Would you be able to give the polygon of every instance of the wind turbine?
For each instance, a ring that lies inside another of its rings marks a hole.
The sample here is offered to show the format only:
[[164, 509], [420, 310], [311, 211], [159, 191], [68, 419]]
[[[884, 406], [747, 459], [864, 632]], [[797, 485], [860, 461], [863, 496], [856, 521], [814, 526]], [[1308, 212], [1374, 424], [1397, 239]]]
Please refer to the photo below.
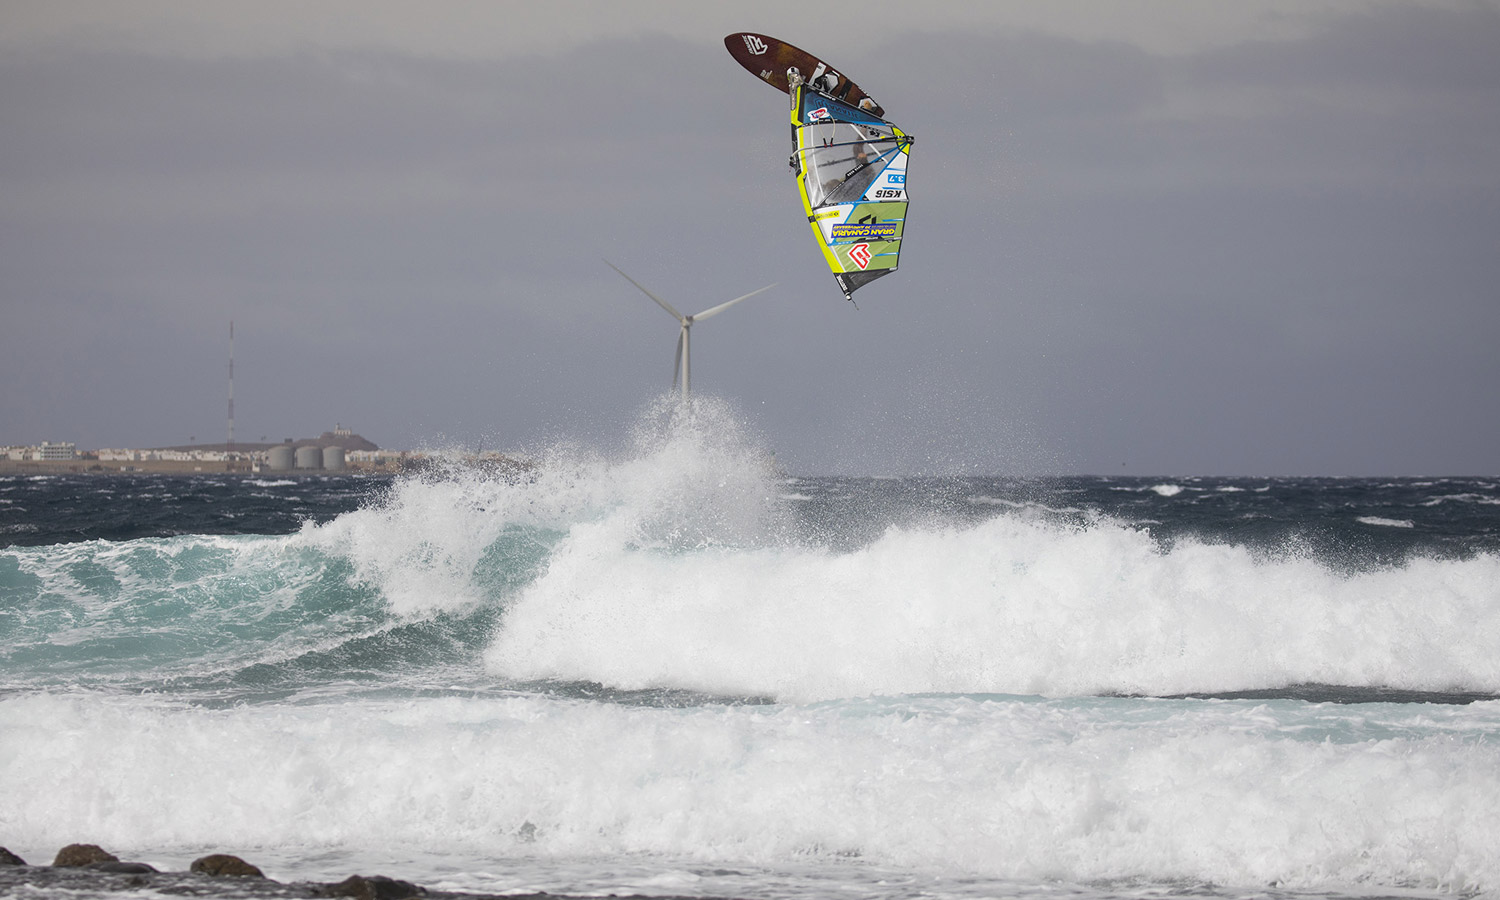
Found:
[[690, 329], [694, 323], [718, 314], [736, 303], [775, 287], [774, 283], [696, 314], [684, 316], [668, 303], [648, 290], [606, 259], [606, 264], [639, 289], [679, 321], [681, 328], [674, 363], [674, 387], [681, 382], [681, 395], [685, 399], [690, 395]]

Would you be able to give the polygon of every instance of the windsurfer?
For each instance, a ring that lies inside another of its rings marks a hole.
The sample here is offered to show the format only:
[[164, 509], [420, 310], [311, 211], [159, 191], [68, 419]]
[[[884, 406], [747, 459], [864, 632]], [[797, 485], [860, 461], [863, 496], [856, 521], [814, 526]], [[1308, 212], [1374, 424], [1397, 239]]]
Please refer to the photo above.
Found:
[[844, 203], [856, 201], [864, 194], [879, 173], [878, 167], [870, 165], [872, 161], [866, 143], [856, 143], [853, 148], [852, 162], [853, 166], [839, 179], [831, 179], [824, 184], [825, 202]]

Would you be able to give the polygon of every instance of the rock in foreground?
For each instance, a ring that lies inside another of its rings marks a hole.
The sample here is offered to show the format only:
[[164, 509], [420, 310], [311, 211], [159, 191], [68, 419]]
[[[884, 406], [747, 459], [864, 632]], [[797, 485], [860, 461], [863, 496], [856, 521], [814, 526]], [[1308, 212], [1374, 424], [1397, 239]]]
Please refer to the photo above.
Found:
[[422, 888], [407, 882], [380, 876], [369, 877], [354, 875], [342, 882], [324, 886], [319, 892], [321, 896], [336, 897], [349, 897], [358, 900], [409, 900], [420, 897], [427, 892]]
[[191, 872], [216, 876], [230, 876], [264, 878], [263, 872], [257, 867], [236, 856], [225, 854], [213, 854], [196, 859], [190, 866]]
[[93, 844], [75, 844], [68, 844], [60, 850], [51, 864], [55, 867], [80, 867], [109, 862], [120, 862], [118, 857]]

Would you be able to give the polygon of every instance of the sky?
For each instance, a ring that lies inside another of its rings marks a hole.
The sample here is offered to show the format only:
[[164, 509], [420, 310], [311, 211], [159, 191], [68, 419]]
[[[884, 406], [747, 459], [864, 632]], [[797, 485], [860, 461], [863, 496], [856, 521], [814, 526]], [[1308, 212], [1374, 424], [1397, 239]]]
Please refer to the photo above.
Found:
[[[772, 283], [776, 286], [693, 329], [693, 391], [728, 405], [792, 474], [1500, 475], [1500, 0], [967, 3], [435, 2], [203, 3], [192, 0], [0, 1], [0, 445], [73, 440], [81, 449], [223, 442], [227, 431], [229, 323], [234, 321], [235, 433], [239, 442], [309, 437], [343, 424], [385, 448], [480, 448], [536, 454], [559, 442], [618, 446], [670, 389], [678, 324], [605, 264], [606, 259], [688, 314]], [[915, 140], [901, 269], [844, 301], [809, 229], [790, 173], [786, 98], [737, 66], [722, 44], [736, 30], [770, 34], [826, 58], [854, 77]]]

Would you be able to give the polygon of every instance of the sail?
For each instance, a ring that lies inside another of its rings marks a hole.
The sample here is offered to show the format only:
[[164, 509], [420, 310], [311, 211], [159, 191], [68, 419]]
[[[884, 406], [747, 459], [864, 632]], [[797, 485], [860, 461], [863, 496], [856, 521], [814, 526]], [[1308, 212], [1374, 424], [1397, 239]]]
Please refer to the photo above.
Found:
[[796, 85], [792, 92], [791, 120], [795, 146], [792, 160], [809, 223], [842, 290], [850, 300], [855, 290], [897, 269], [908, 204], [906, 179], [909, 150], [914, 139], [883, 118], [803, 85]]

